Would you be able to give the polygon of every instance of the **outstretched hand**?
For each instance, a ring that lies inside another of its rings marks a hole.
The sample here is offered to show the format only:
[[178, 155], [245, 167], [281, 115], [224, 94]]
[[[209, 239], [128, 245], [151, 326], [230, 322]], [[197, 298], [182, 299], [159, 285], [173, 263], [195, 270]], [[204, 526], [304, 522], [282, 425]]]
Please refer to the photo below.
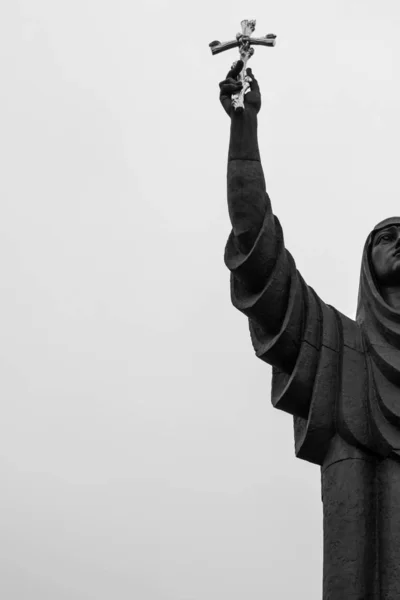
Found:
[[[220, 100], [223, 107], [229, 116], [233, 111], [231, 95], [240, 92], [243, 86], [242, 81], [237, 81], [237, 77], [240, 73], [243, 67], [243, 63], [240, 59], [233, 68], [228, 73], [225, 80], [220, 82]], [[258, 83], [253, 74], [251, 69], [247, 67], [246, 72], [250, 79], [250, 91], [244, 95], [245, 108], [254, 109], [257, 115], [261, 107], [261, 96]]]

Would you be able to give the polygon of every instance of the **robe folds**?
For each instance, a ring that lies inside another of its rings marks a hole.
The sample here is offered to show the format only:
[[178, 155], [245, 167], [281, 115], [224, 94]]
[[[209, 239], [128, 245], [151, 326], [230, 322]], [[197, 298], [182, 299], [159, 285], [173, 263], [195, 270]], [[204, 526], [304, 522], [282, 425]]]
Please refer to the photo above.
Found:
[[271, 398], [274, 406], [294, 416], [295, 453], [298, 457], [319, 465], [321, 469], [324, 524], [324, 561], [323, 600], [400, 600], [400, 315], [385, 303], [376, 286], [370, 262], [370, 250], [375, 231], [391, 223], [400, 224], [400, 218], [389, 219], [379, 224], [369, 236], [364, 247], [356, 322], [322, 301], [304, 281], [285, 246], [280, 221], [268, 210], [254, 245], [245, 253], [232, 232], [226, 245], [225, 262], [231, 272], [231, 296], [234, 306], [248, 317], [252, 342], [257, 356], [273, 367]]

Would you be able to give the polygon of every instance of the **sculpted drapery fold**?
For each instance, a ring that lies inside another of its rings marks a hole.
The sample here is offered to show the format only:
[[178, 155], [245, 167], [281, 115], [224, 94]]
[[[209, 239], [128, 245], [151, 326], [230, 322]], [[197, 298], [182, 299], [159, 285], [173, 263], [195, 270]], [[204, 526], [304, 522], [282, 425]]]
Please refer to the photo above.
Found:
[[382, 457], [400, 455], [400, 409], [397, 398], [400, 375], [400, 317], [383, 302], [372, 277], [369, 257], [372, 234], [368, 238], [364, 251], [361, 275], [357, 323], [324, 303], [301, 276], [290, 253], [285, 247], [282, 229], [278, 219], [268, 209], [254, 245], [244, 254], [232, 230], [225, 251], [225, 263], [231, 271], [231, 296], [233, 304], [249, 318], [250, 334], [257, 357], [273, 366], [272, 391], [273, 406], [294, 415], [295, 446], [297, 457], [323, 465], [333, 436], [337, 433], [352, 446]]

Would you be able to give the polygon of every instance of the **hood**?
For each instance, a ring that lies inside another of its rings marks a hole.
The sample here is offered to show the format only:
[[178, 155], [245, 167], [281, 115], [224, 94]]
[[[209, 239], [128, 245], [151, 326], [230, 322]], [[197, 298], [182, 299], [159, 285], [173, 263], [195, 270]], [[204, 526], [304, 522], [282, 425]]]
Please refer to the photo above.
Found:
[[394, 224], [400, 226], [400, 217], [392, 217], [377, 224], [371, 232], [368, 237], [363, 250], [357, 311], [356, 320], [361, 329], [366, 351], [369, 382], [368, 388], [370, 421], [379, 439], [380, 454], [387, 455], [392, 451], [400, 450], [400, 311], [392, 308], [385, 302], [379, 291], [375, 278], [371, 262], [371, 247], [376, 232], [385, 227]]

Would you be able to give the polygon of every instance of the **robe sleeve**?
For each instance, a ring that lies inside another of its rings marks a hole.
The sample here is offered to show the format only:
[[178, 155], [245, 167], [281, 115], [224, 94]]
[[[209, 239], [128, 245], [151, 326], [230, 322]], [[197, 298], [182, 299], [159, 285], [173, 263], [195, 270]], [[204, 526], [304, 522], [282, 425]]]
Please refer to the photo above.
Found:
[[244, 252], [232, 230], [227, 243], [225, 253], [225, 262], [231, 272], [231, 296], [233, 305], [248, 317], [251, 338], [257, 357], [273, 366], [272, 391], [272, 404], [294, 416], [296, 450], [297, 456], [321, 465], [334, 432], [334, 414], [339, 386], [340, 343], [337, 312], [325, 304], [305, 282], [296, 268], [295, 262], [284, 244], [284, 239], [280, 223], [271, 210], [267, 209], [262, 226], [252, 247]]
[[226, 247], [225, 262], [231, 272], [231, 296], [234, 306], [248, 317], [252, 341], [257, 357], [273, 366], [272, 389], [272, 402], [274, 406], [293, 415], [295, 420], [295, 443], [298, 456], [321, 464], [335, 428], [334, 417], [340, 381], [340, 353], [341, 343], [337, 312], [323, 303], [302, 278], [289, 251], [285, 247], [283, 234], [279, 221], [273, 213], [264, 178], [257, 138], [257, 117], [260, 101], [258, 85], [254, 81], [247, 97], [246, 109], [239, 114], [231, 110], [231, 128], [228, 157], [227, 188], [228, 207], [232, 228]]

